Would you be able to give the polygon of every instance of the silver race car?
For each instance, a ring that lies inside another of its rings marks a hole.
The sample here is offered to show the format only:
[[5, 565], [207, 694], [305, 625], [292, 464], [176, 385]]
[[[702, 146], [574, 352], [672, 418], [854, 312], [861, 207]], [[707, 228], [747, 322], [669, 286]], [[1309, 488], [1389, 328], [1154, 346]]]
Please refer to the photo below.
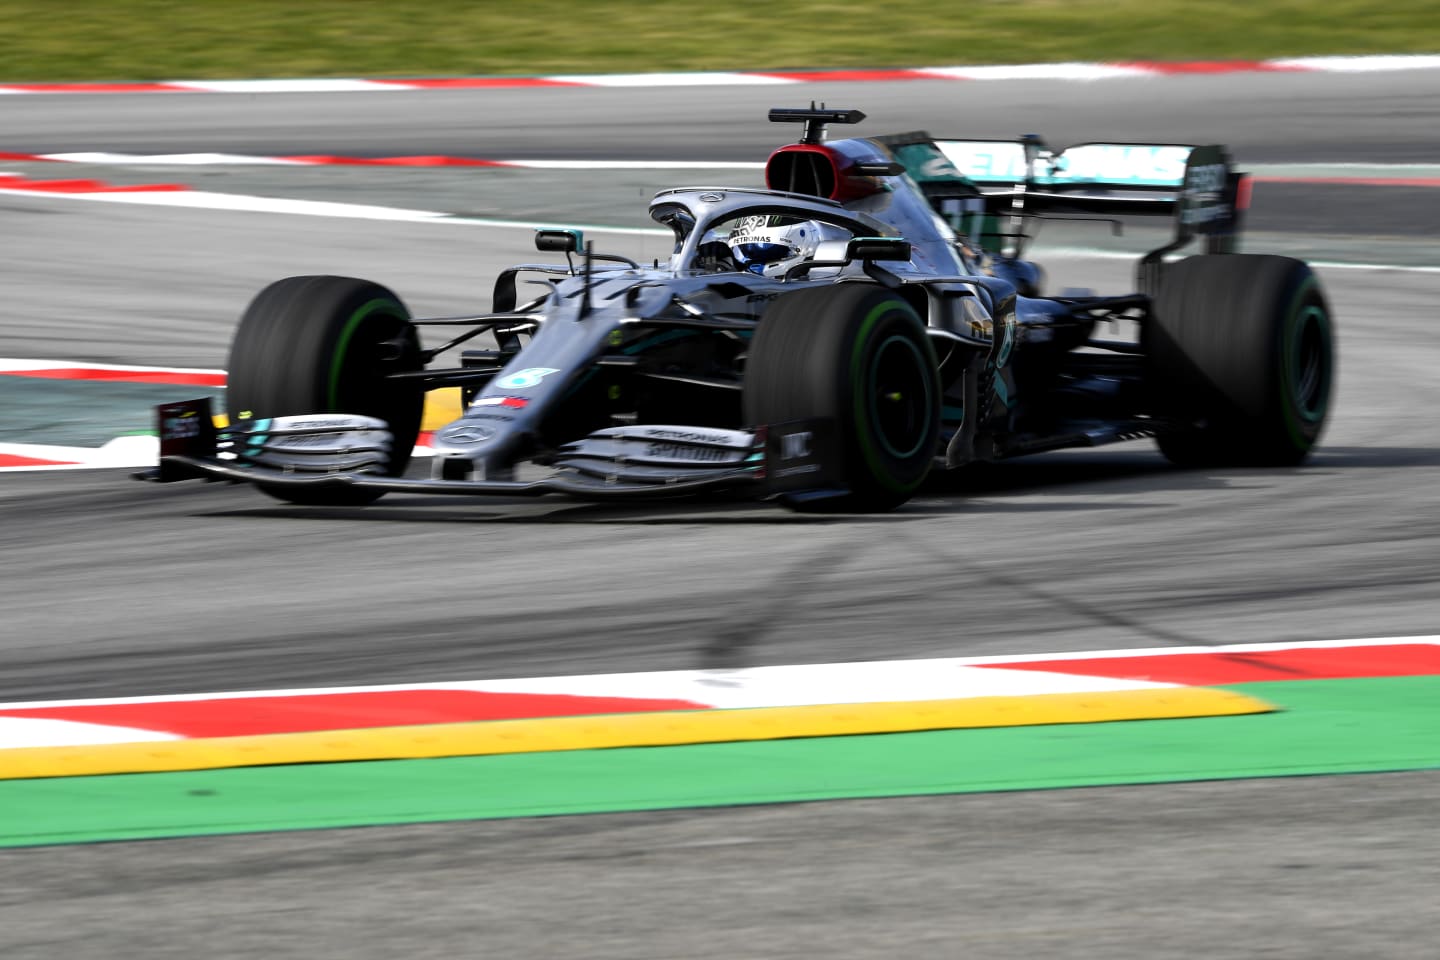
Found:
[[[252, 483], [274, 497], [301, 504], [359, 505], [391, 492], [646, 498], [730, 489], [810, 510], [887, 511], [909, 500], [931, 472], [1044, 451], [1151, 437], [1176, 464], [1296, 464], [1306, 456], [1325, 425], [1334, 367], [1331, 314], [1311, 268], [1297, 259], [1234, 253], [1249, 186], [1220, 146], [1099, 143], [1052, 150], [1039, 140], [965, 141], [917, 133], [829, 141], [826, 126], [860, 122], [860, 111], [812, 108], [771, 110], [770, 120], [803, 124], [800, 141], [780, 147], [767, 161], [765, 189], [709, 187], [664, 190], [650, 202], [650, 216], [675, 234], [669, 261], [646, 266], [594, 248], [577, 230], [540, 230], [535, 245], [558, 262], [512, 266], [497, 277], [490, 311], [469, 316], [414, 319], [391, 290], [364, 280], [332, 276], [289, 277], [264, 289], [244, 312], [230, 350], [226, 424], [217, 429], [206, 400], [160, 407], [161, 459], [150, 480], [206, 478]], [[1134, 293], [1043, 295], [1040, 268], [1024, 255], [1031, 225], [1041, 218], [1122, 218], [1169, 217], [1174, 240], [1139, 259]], [[412, 463], [426, 391], [459, 387], [464, 413], [430, 437], [428, 471]], [[1193, 241], [1200, 253], [1180, 260], [1174, 254]], [[1134, 336], [1101, 338], [1107, 329], [1138, 330]]]

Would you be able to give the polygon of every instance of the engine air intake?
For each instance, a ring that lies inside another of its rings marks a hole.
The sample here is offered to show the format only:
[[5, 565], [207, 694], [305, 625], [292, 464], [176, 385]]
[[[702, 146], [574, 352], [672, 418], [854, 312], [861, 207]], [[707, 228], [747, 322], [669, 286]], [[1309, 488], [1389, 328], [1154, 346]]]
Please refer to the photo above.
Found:
[[786, 147], [773, 154], [767, 163], [766, 172], [766, 184], [771, 189], [780, 190], [834, 199], [838, 177], [835, 160], [827, 150]]

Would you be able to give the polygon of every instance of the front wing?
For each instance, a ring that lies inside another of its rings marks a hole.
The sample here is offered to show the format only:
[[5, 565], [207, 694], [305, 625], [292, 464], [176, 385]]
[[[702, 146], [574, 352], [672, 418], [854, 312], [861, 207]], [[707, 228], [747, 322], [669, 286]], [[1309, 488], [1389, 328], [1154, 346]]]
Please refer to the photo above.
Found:
[[[163, 405], [156, 408], [161, 450], [158, 466], [136, 477], [164, 483], [191, 479], [238, 481], [277, 489], [350, 489], [457, 496], [541, 496], [554, 493], [583, 499], [662, 499], [699, 493], [737, 489], [757, 498], [785, 495], [803, 498], [841, 496], [848, 492], [838, 458], [830, 441], [834, 424], [827, 420], [804, 420], [763, 426], [752, 431], [727, 431], [747, 443], [746, 455], [733, 458], [734, 462], [698, 470], [690, 459], [669, 472], [650, 461], [637, 468], [621, 454], [607, 471], [603, 457], [594, 453], [617, 448], [617, 430], [600, 431], [579, 444], [569, 445], [568, 463], [575, 463], [574, 449], [589, 445], [580, 470], [568, 464], [564, 454], [554, 474], [530, 480], [472, 480], [389, 476], [379, 471], [384, 462], [366, 462], [366, 469], [349, 468], [357, 460], [341, 442], [325, 448], [319, 459], [273, 442], [261, 448], [251, 443], [244, 434], [215, 429], [208, 399]], [[375, 424], [363, 423], [350, 428], [363, 439], [366, 451], [375, 446]], [[319, 441], [318, 427], [309, 428], [304, 440]], [[276, 457], [276, 449], [291, 457], [291, 463]], [[667, 446], [686, 442], [669, 435]]]

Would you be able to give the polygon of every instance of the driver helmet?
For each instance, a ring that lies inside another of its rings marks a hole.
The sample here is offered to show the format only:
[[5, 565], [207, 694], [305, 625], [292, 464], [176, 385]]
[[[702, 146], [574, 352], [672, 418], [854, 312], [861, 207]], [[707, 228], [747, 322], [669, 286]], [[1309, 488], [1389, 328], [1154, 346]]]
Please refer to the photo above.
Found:
[[746, 271], [772, 277], [782, 277], [790, 266], [805, 260], [814, 259], [816, 250], [826, 236], [823, 225], [815, 221], [798, 219], [790, 217], [761, 215], [740, 218], [727, 240], [734, 260], [739, 268]]

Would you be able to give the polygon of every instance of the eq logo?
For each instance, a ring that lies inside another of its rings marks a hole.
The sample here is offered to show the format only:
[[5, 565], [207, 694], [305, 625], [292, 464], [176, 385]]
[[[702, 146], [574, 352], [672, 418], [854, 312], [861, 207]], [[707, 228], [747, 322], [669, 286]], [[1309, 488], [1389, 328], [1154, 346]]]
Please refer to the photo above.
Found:
[[1207, 164], [1190, 168], [1187, 172], [1185, 184], [1185, 188], [1188, 192], [1202, 194], [1212, 194], [1217, 193], [1224, 189], [1228, 171], [1225, 164]]
[[1190, 167], [1186, 175], [1182, 201], [1181, 223], [1187, 226], [1196, 227], [1216, 221], [1227, 219], [1230, 215], [1228, 206], [1223, 199], [1228, 179], [1228, 168], [1221, 162]]
[[183, 439], [198, 437], [200, 433], [200, 423], [197, 417], [192, 413], [186, 413], [176, 417], [165, 417], [162, 432], [166, 438]]
[[798, 431], [780, 436], [781, 446], [781, 459], [786, 460], [802, 459], [810, 456], [812, 447], [813, 435], [810, 431]]

